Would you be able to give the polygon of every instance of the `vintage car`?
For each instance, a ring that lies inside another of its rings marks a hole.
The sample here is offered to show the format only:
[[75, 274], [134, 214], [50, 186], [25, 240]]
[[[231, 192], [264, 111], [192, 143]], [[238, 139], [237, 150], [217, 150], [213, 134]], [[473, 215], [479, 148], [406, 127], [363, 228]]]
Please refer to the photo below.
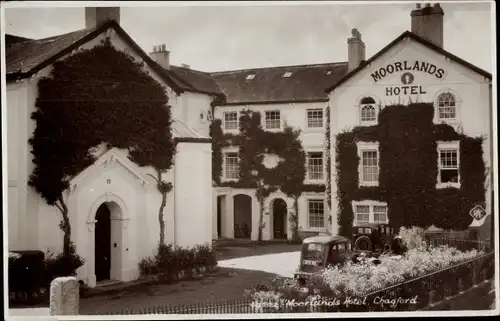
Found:
[[395, 235], [393, 227], [387, 224], [378, 224], [368, 223], [366, 224], [359, 224], [353, 227], [352, 233], [353, 245], [353, 251], [356, 253], [364, 252], [370, 256], [377, 256], [384, 253], [400, 255], [404, 253], [406, 249], [401, 239]]
[[365, 224], [360, 224], [353, 226], [352, 231], [353, 247], [355, 252], [366, 252], [374, 255], [390, 251], [392, 247], [394, 235], [394, 231], [392, 227], [387, 224], [379, 224], [367, 223]]
[[299, 266], [293, 277], [303, 284], [313, 273], [317, 273], [319, 272], [329, 265], [333, 265], [342, 264], [348, 260], [352, 260], [353, 253], [350, 239], [342, 236], [320, 235], [304, 239], [302, 244], [301, 255]]

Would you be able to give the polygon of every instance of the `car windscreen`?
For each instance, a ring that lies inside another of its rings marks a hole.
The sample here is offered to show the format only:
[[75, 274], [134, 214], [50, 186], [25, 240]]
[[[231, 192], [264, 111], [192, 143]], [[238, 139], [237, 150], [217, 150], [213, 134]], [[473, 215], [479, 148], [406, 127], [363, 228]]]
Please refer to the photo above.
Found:
[[325, 246], [324, 244], [316, 243], [309, 243], [303, 246], [303, 258], [306, 259], [312, 259], [323, 260], [325, 251], [324, 253]]

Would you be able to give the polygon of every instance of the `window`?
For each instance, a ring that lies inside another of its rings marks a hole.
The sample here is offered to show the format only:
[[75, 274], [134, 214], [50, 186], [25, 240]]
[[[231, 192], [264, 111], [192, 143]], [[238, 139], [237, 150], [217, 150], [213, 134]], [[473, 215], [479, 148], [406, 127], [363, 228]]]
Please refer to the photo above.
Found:
[[266, 129], [280, 129], [281, 125], [280, 111], [266, 111], [265, 114], [265, 125]]
[[310, 128], [319, 128], [323, 127], [323, 109], [310, 109], [308, 110], [307, 111], [307, 127]]
[[373, 207], [374, 223], [386, 223], [387, 219], [387, 207], [385, 206], [375, 206]]
[[375, 100], [371, 97], [365, 97], [361, 99], [360, 106], [360, 121], [361, 125], [372, 125], [377, 123], [377, 110], [375, 104]]
[[363, 123], [367, 123], [376, 121], [376, 113], [375, 108], [371, 105], [363, 105], [361, 109], [361, 122]]
[[359, 166], [358, 170], [359, 176], [359, 186], [378, 186], [379, 172], [379, 161], [378, 142], [359, 142], [357, 143], [359, 162]]
[[378, 182], [378, 151], [362, 151], [362, 177], [361, 179], [363, 182], [370, 183]]
[[324, 175], [324, 170], [323, 153], [321, 152], [309, 152], [307, 155], [307, 167], [308, 179], [311, 180], [322, 180]]
[[224, 165], [225, 171], [225, 179], [238, 179], [239, 177], [239, 162], [238, 153], [230, 152], [229, 153], [225, 153], [225, 167]]
[[247, 74], [246, 80], [251, 80], [255, 78], [255, 74], [249, 74], [248, 76]]
[[308, 202], [308, 213], [309, 227], [314, 228], [323, 228], [325, 224], [325, 213], [324, 200], [320, 199], [309, 199]]
[[460, 163], [459, 142], [438, 142], [438, 175], [437, 182], [438, 187], [459, 187], [460, 183], [460, 179], [459, 170]]
[[[388, 224], [387, 205], [384, 203], [373, 201], [363, 201], [359, 202], [353, 202], [354, 217], [355, 225], [365, 224], [369, 223]], [[363, 232], [367, 235], [367, 230]]]
[[288, 78], [291, 77], [292, 73], [293, 72], [285, 72], [283, 76], [284, 78]]
[[438, 114], [438, 119], [441, 120], [455, 120], [456, 118], [456, 101], [454, 95], [448, 92], [447, 93], [443, 93], [439, 95], [437, 100]]
[[356, 205], [355, 216], [357, 217], [355, 217], [357, 224], [355, 225], [361, 224], [365, 224], [370, 222], [370, 207], [366, 205], [358, 205], [357, 207]]
[[229, 130], [233, 130], [238, 128], [238, 113], [236, 112], [225, 112], [224, 115], [224, 129]]
[[339, 243], [335, 245], [334, 248], [335, 249], [334, 252], [336, 252], [340, 254], [345, 254], [346, 252], [346, 244], [343, 243]]

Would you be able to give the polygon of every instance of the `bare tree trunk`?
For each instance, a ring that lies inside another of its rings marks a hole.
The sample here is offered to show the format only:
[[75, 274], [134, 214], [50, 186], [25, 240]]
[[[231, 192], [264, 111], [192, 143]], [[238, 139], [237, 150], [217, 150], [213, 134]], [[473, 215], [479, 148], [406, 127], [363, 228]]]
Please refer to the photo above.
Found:
[[258, 242], [261, 242], [262, 240], [263, 221], [264, 203], [262, 187], [260, 183], [261, 182], [258, 182], [257, 193], [257, 198], [259, 202], [259, 213], [258, 238]]
[[165, 223], [163, 215], [163, 212], [166, 205], [167, 197], [168, 190], [162, 186], [161, 174], [161, 170], [157, 170], [157, 177], [158, 189], [162, 195], [162, 199], [160, 207], [158, 212], [158, 216], [160, 229], [160, 242], [159, 240], [160, 245], [165, 245]]
[[262, 240], [262, 231], [264, 226], [263, 225], [263, 211], [264, 213], [263, 199], [259, 200], [259, 220], [258, 237], [258, 242], [261, 242]]
[[62, 195], [61, 194], [58, 198], [58, 204], [56, 201], [55, 205], [60, 211], [62, 215], [63, 219], [61, 222], [60, 227], [64, 234], [63, 239], [63, 254], [66, 256], [70, 254], [71, 236], [71, 227], [68, 213], [68, 209], [67, 205], [66, 205]]

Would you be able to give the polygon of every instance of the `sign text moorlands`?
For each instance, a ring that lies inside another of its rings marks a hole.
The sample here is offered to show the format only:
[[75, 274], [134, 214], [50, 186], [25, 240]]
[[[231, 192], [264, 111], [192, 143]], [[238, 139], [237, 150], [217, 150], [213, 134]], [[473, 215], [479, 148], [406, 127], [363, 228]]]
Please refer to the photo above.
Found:
[[393, 73], [402, 72], [401, 79], [403, 86], [396, 86], [386, 87], [386, 96], [413, 95], [424, 94], [427, 92], [419, 85], [412, 85], [414, 81], [414, 76], [412, 72], [418, 71], [423, 72], [436, 77], [438, 79], [442, 79], [444, 76], [444, 70], [431, 63], [422, 61], [416, 61], [412, 62], [405, 60], [391, 63], [385, 66], [380, 68], [372, 73], [371, 76], [375, 83], [382, 79], [388, 75], [392, 75]]

